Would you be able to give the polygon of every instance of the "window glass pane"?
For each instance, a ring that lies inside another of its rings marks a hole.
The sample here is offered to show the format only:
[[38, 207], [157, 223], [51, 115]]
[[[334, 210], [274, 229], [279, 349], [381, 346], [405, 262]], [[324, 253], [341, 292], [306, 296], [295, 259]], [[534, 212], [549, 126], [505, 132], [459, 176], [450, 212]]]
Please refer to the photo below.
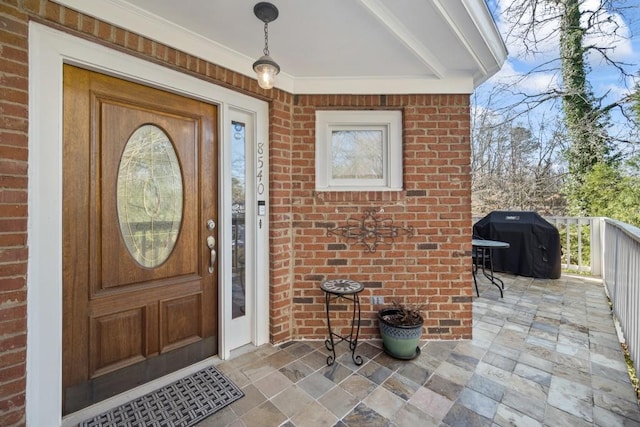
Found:
[[331, 175], [333, 179], [383, 179], [383, 132], [379, 130], [332, 130], [332, 149]]
[[245, 211], [246, 189], [246, 158], [245, 145], [246, 127], [244, 123], [232, 122], [232, 128], [233, 132], [231, 154], [232, 165], [231, 169], [232, 179], [232, 318], [243, 316], [246, 312], [245, 278], [246, 274], [245, 265]]
[[126, 145], [121, 158], [118, 172], [116, 196], [119, 225], [126, 247], [133, 258], [144, 267], [156, 267], [166, 261], [175, 246], [181, 225], [183, 212], [183, 191], [182, 176], [179, 163], [173, 146], [165, 132], [155, 125], [143, 125], [132, 134]]

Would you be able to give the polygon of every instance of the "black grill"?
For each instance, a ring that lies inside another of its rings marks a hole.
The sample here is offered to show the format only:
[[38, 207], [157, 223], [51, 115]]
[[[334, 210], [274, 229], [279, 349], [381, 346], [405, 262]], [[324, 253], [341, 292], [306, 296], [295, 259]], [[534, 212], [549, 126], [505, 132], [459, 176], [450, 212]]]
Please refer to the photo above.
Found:
[[493, 211], [473, 225], [474, 236], [485, 239], [502, 241], [510, 243], [510, 249], [493, 251], [493, 266], [495, 271], [505, 272], [528, 277], [558, 279], [561, 274], [561, 249], [559, 233], [556, 227], [544, 219], [537, 212], [499, 211]]

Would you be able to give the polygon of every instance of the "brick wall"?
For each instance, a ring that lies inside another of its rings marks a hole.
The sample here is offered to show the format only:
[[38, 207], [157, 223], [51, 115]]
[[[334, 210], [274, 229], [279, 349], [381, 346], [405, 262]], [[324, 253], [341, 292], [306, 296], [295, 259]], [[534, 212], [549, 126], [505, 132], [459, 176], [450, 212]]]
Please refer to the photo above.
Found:
[[[471, 226], [470, 199], [470, 136], [469, 97], [461, 95], [361, 96], [296, 96], [293, 108], [293, 137], [291, 153], [291, 182], [292, 232], [294, 253], [293, 292], [292, 304], [294, 337], [319, 339], [327, 336], [324, 316], [324, 296], [319, 286], [322, 281], [345, 276], [363, 282], [366, 288], [361, 295], [363, 338], [378, 337], [376, 315], [380, 307], [371, 305], [371, 296], [383, 296], [386, 304], [395, 301], [425, 305], [425, 339], [458, 339], [471, 337], [471, 306], [472, 296], [468, 232]], [[404, 192], [315, 192], [315, 111], [321, 109], [393, 109], [403, 111], [403, 172]], [[396, 238], [395, 245], [379, 245], [375, 253], [367, 252], [362, 245], [350, 245], [344, 238], [327, 234], [327, 228], [345, 225], [348, 218], [360, 219], [366, 210], [374, 210], [400, 227], [412, 227], [415, 231], [414, 236]], [[347, 327], [350, 321], [349, 312], [336, 312], [332, 325]], [[349, 308], [342, 303], [338, 308]]]
[[292, 96], [287, 96], [284, 100], [276, 99], [272, 102], [270, 112], [270, 248], [270, 278], [271, 282], [270, 297], [270, 317], [271, 321], [270, 334], [272, 342], [281, 342], [289, 340], [295, 337], [292, 327], [292, 309], [291, 298], [293, 291], [292, 270], [294, 262], [292, 258], [293, 246], [291, 224], [291, 192], [293, 184], [291, 178], [292, 158], [294, 154], [291, 149], [292, 141], [291, 133], [292, 121]]
[[5, 426], [24, 424], [26, 343], [26, 314], [27, 226], [27, 133], [28, 129], [27, 92], [28, 32], [26, 14], [10, 2], [0, 2], [0, 425]]
[[[28, 23], [31, 19], [222, 86], [270, 101], [270, 263], [271, 341], [278, 342], [299, 338], [319, 339], [325, 337], [324, 308], [318, 286], [323, 279], [344, 276], [362, 280], [367, 287], [363, 294], [364, 337], [376, 337], [374, 310], [368, 299], [373, 295], [429, 302], [425, 337], [444, 339], [471, 337], [471, 283], [468, 232], [470, 228], [469, 125], [468, 96], [294, 96], [277, 90], [265, 91], [259, 88], [255, 80], [46, 0], [3, 0], [0, 7], [0, 426], [19, 426], [25, 424], [26, 295], [27, 245], [28, 73]], [[315, 108], [390, 108], [403, 110], [404, 192], [314, 193]], [[398, 239], [397, 245], [369, 254], [334, 237], [326, 235], [326, 225], [342, 225], [348, 217], [370, 208], [382, 209], [398, 225], [415, 227], [415, 237]]]

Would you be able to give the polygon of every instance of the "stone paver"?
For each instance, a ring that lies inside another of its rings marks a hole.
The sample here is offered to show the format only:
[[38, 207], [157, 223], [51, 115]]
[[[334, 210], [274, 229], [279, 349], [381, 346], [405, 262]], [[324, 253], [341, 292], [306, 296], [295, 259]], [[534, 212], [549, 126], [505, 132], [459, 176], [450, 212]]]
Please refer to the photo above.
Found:
[[460, 394], [458, 398], [458, 403], [486, 418], [493, 419], [499, 404], [498, 402], [483, 394], [469, 388], [465, 388]]
[[406, 404], [405, 400], [383, 387], [378, 387], [368, 396], [362, 401], [368, 406], [375, 409], [379, 414], [389, 419], [395, 418], [396, 413]]
[[621, 426], [640, 426], [640, 411], [636, 395], [632, 387], [603, 287], [597, 281], [564, 276], [556, 281], [501, 275], [505, 282], [505, 296], [501, 299], [497, 289], [482, 279], [479, 283], [481, 296], [473, 301], [473, 339], [466, 341], [435, 341], [422, 343], [420, 356], [410, 361], [396, 360], [383, 353], [379, 341], [360, 342], [357, 351], [365, 361], [362, 366], [354, 365], [347, 347], [338, 345], [336, 364], [326, 367], [327, 352], [322, 341], [291, 342], [278, 346], [266, 346], [219, 365], [220, 370], [245, 391], [245, 396], [202, 422], [198, 426], [283, 426], [288, 427], [321, 426], [349, 427], [362, 426], [432, 426], [445, 427], [468, 426], [507, 427], [568, 426], [572, 427]]

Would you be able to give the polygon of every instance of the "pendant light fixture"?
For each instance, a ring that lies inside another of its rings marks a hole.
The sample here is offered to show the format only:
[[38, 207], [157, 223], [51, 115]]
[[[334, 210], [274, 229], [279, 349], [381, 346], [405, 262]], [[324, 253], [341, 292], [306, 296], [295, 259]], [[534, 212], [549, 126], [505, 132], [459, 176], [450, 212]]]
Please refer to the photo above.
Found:
[[264, 89], [270, 89], [274, 86], [275, 77], [280, 71], [280, 66], [269, 56], [268, 39], [268, 23], [274, 21], [278, 16], [278, 9], [273, 4], [266, 2], [259, 2], [254, 7], [254, 15], [264, 23], [264, 37], [265, 43], [263, 51], [263, 56], [253, 63], [253, 70], [256, 72], [259, 86]]

